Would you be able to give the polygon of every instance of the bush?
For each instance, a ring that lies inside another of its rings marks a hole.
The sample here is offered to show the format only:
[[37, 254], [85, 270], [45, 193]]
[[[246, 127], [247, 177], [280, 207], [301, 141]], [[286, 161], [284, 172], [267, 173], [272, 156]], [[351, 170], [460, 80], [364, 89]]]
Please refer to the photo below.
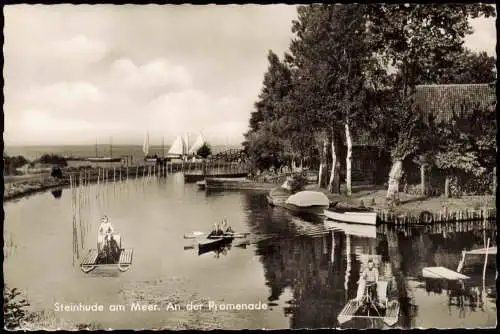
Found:
[[29, 162], [25, 157], [21, 156], [14, 156], [10, 157], [5, 155], [4, 158], [4, 170], [7, 174], [11, 173], [16, 174], [15, 168], [16, 169], [23, 166]]
[[65, 158], [61, 156], [54, 154], [45, 154], [40, 157], [39, 162], [45, 164], [57, 165], [58, 166], [65, 167], [67, 166], [67, 162]]
[[20, 328], [23, 322], [27, 320], [28, 314], [26, 309], [29, 305], [26, 299], [25, 299], [20, 296], [21, 294], [16, 288], [10, 289], [4, 285], [4, 317], [5, 329], [12, 330]]
[[206, 158], [211, 155], [212, 152], [210, 146], [206, 143], [204, 143], [197, 151], [197, 155], [205, 159]]
[[291, 185], [292, 189], [290, 190], [294, 193], [303, 190], [307, 183], [307, 179], [304, 174], [299, 173], [292, 175], [292, 180]]

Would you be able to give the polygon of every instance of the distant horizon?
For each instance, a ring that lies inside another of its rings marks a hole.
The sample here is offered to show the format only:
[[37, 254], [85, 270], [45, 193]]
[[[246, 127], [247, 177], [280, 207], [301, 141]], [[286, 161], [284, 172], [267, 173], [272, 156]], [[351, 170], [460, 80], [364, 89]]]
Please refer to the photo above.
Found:
[[[9, 147], [13, 148], [14, 147], [18, 148], [19, 147], [25, 147], [23, 148], [30, 147], [86, 147], [90, 146], [95, 147], [95, 143], [93, 144], [38, 144], [20, 145], [14, 144], [16, 145], [4, 145], [4, 149]], [[212, 144], [208, 143], [209, 146], [216, 147], [225, 147], [223, 146], [232, 147], [243, 147], [243, 145], [231, 144], [226, 145], [224, 144]], [[142, 144], [113, 144], [112, 147], [127, 146], [133, 146], [142, 147]], [[162, 147], [162, 144], [151, 144], [150, 147]], [[109, 147], [111, 144], [97, 144], [100, 146]], [[172, 145], [165, 144], [165, 147]]]

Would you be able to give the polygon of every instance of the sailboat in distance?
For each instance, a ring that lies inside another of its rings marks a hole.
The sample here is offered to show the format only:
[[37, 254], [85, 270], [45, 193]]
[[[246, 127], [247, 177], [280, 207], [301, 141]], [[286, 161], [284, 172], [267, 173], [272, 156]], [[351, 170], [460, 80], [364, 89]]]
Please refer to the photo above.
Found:
[[92, 162], [120, 162], [123, 160], [119, 157], [113, 158], [112, 155], [112, 140], [110, 137], [110, 156], [108, 157], [100, 157], [98, 156], [98, 152], [97, 139], [96, 142], [96, 157], [93, 157], [87, 158], [87, 161]]
[[167, 153], [167, 157], [170, 158], [181, 158], [185, 153], [185, 143], [182, 137], [181, 136], [177, 136], [173, 143], [170, 147], [168, 152]]
[[192, 147], [189, 149], [188, 154], [191, 155], [196, 155], [198, 151], [205, 143], [205, 141], [201, 133], [197, 138]]
[[149, 155], [150, 149], [150, 144], [149, 133], [146, 133], [145, 136], [143, 145], [142, 149], [145, 156], [144, 160], [145, 162], [149, 162], [156, 163], [157, 161], [157, 157], [155, 156], [151, 156]]

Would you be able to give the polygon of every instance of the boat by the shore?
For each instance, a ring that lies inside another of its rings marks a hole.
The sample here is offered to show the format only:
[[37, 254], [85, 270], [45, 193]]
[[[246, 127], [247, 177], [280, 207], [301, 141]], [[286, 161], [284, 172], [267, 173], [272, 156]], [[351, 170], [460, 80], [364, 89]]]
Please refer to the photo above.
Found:
[[206, 180], [201, 180], [203, 181], [197, 181], [196, 183], [197, 187], [201, 190], [204, 190], [206, 187]]
[[238, 173], [238, 172], [234, 173], [214, 174], [205, 174], [201, 171], [198, 172], [184, 173], [184, 179], [186, 183], [196, 183], [196, 182], [205, 180], [207, 178], [215, 178], [234, 179], [238, 179], [246, 177], [249, 174], [245, 172]]
[[267, 200], [269, 205], [274, 206], [283, 206], [288, 198], [293, 194], [291, 188], [292, 190], [291, 184], [292, 180], [290, 178], [286, 178], [288, 179], [281, 185], [282, 186], [276, 187], [269, 192], [266, 197]]
[[315, 191], [301, 191], [292, 195], [287, 198], [282, 206], [287, 209], [294, 213], [313, 214], [321, 215], [324, 210], [328, 208], [330, 204], [327, 196], [321, 192]]
[[122, 159], [118, 157], [112, 158], [114, 157], [92, 157], [85, 159], [90, 162], [121, 162], [122, 160]]
[[377, 212], [368, 212], [358, 211], [360, 212], [352, 211], [348, 211], [344, 212], [334, 211], [330, 209], [326, 209], [323, 213], [326, 218], [332, 220], [341, 222], [350, 223], [370, 225], [376, 225], [377, 219]]

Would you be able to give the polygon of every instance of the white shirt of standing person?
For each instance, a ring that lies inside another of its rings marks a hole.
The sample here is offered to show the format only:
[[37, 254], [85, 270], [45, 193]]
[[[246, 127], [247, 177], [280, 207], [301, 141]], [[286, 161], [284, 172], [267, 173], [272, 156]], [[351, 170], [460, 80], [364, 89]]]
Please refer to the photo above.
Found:
[[102, 236], [106, 235], [107, 233], [112, 234], [114, 230], [113, 227], [109, 221], [107, 217], [103, 218], [99, 227], [99, 234]]

